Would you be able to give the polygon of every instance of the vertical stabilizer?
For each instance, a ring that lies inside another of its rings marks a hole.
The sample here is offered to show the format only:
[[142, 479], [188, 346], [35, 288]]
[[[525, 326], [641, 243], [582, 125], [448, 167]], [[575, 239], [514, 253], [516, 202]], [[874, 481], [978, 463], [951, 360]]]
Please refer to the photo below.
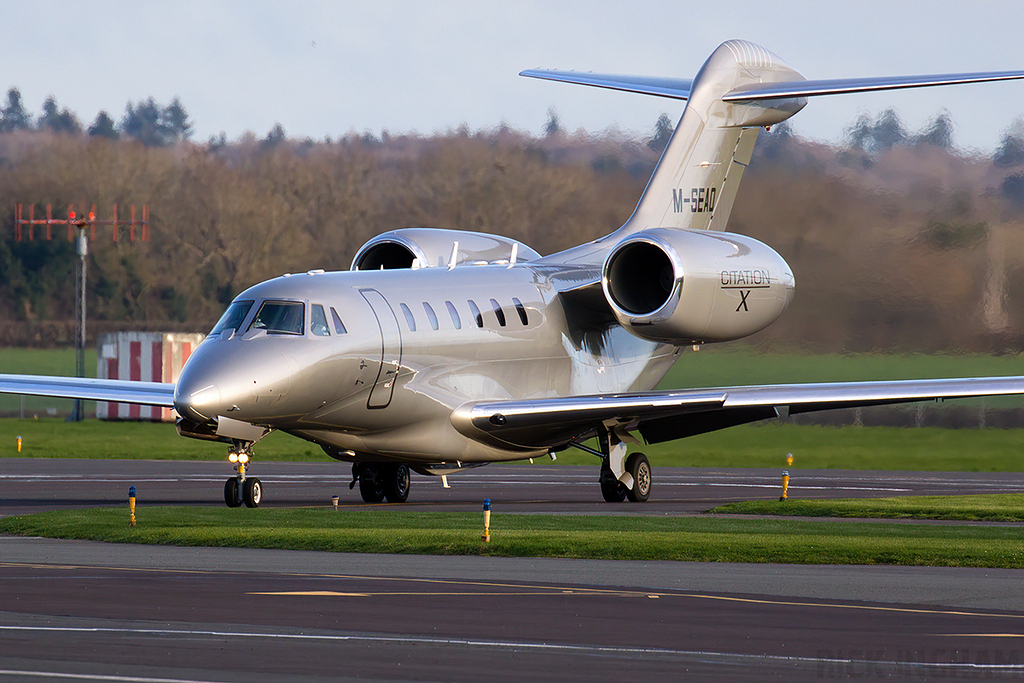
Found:
[[781, 122], [800, 110], [806, 102], [804, 98], [776, 99], [771, 101], [725, 102], [722, 96], [745, 86], [802, 80], [801, 76], [770, 51], [748, 42], [734, 40], [722, 44], [707, 60], [694, 80], [686, 108], [634, 213], [620, 231], [620, 235], [654, 227], [723, 230], [727, 222], [743, 172], [750, 161], [759, 128]]

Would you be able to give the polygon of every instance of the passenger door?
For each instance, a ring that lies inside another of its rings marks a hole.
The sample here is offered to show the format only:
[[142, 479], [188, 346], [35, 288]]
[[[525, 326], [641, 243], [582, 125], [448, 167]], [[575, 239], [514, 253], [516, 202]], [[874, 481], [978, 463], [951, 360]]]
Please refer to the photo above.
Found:
[[370, 392], [367, 407], [371, 409], [382, 409], [390, 404], [401, 361], [402, 347], [401, 334], [397, 319], [390, 305], [380, 293], [373, 289], [361, 289], [360, 293], [371, 307], [381, 334], [381, 364], [375, 383]]

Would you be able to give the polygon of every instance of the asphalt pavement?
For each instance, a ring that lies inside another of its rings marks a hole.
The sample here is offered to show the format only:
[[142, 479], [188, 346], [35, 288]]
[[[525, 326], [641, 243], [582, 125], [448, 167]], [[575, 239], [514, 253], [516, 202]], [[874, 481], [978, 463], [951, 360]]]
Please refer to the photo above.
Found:
[[[218, 548], [175, 548], [0, 537], [0, 680], [183, 681], [376, 680], [395, 681], [586, 681], [646, 678], [727, 681], [855, 679], [929, 679], [1024, 680], [1024, 570], [860, 566], [768, 565], [341, 554]], [[478, 508], [484, 496], [505, 512], [691, 515], [728, 500], [778, 497], [780, 471], [658, 468], [649, 504], [601, 503], [594, 468], [521, 465], [483, 468], [449, 478], [451, 489], [442, 489], [439, 480], [415, 476], [410, 505], [424, 509]], [[0, 515], [125, 503], [128, 485], [136, 485], [140, 504], [218, 505], [227, 467], [219, 463], [3, 459], [0, 474]], [[829, 472], [791, 472], [790, 497], [838, 497], [1022, 491], [1021, 474]], [[338, 494], [344, 506], [365, 506], [347, 486], [347, 467], [334, 463], [260, 463], [254, 470], [267, 486], [266, 505], [326, 505]]]

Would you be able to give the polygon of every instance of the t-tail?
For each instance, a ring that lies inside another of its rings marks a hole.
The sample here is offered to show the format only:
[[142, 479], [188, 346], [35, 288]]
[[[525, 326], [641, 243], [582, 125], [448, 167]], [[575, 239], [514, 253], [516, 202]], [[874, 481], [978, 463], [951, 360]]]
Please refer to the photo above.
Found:
[[739, 339], [765, 328], [782, 314], [792, 297], [795, 284], [791, 268], [777, 252], [753, 238], [724, 232], [745, 169], [750, 162], [759, 129], [783, 122], [803, 108], [810, 96], [1024, 78], [1024, 71], [809, 81], [774, 54], [750, 42], [734, 40], [719, 45], [692, 80], [604, 75], [570, 72], [524, 71], [522, 75], [686, 100], [685, 110], [635, 210], [620, 229], [593, 242], [547, 257], [550, 263], [575, 264], [599, 275], [575, 279], [565, 296], [579, 292], [586, 302], [599, 284], [606, 304], [620, 325], [642, 339], [678, 345]]
[[750, 161], [760, 128], [777, 124], [787, 119], [805, 106], [806, 98], [792, 98], [763, 102], [728, 102], [721, 99], [727, 94], [745, 86], [804, 79], [772, 52], [748, 42], [730, 41], [721, 45], [707, 60], [692, 83], [684, 112], [636, 209], [621, 231], [630, 233], [652, 227], [724, 230], [744, 172]]
[[807, 80], [775, 54], [749, 41], [731, 40], [720, 45], [706, 61], [693, 80], [605, 75], [587, 73], [534, 70], [524, 71], [521, 75], [686, 100], [686, 108], [633, 214], [614, 236], [620, 237], [651, 228], [669, 228], [724, 231], [745, 169], [750, 162], [759, 129], [783, 122], [803, 108], [811, 96], [1024, 78], [1023, 71], [849, 79]]

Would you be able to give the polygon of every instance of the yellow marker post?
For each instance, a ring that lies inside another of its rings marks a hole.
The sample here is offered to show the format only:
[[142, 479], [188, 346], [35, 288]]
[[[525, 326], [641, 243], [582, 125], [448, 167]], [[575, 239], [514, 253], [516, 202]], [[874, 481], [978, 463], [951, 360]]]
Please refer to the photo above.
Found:
[[788, 453], [787, 456], [786, 460], [787, 466], [792, 466], [794, 458], [792, 453]]
[[787, 494], [790, 476], [788, 471], [783, 471], [782, 477], [783, 485], [783, 490], [782, 495], [779, 500], [782, 501], [787, 501]]
[[333, 510], [337, 511], [340, 499], [339, 496], [335, 495], [336, 496], [332, 496]]
[[490, 542], [489, 526], [491, 511], [491, 501], [489, 498], [484, 500], [483, 506], [484, 516], [484, 532], [481, 540], [485, 542]]
[[134, 485], [129, 488], [129, 500], [130, 518], [129, 527], [136, 527], [136, 518], [135, 514], [136, 500], [136, 489]]
[[21, 454], [22, 448], [23, 440], [21, 435], [18, 435], [16, 439], [17, 448], [17, 452]]

